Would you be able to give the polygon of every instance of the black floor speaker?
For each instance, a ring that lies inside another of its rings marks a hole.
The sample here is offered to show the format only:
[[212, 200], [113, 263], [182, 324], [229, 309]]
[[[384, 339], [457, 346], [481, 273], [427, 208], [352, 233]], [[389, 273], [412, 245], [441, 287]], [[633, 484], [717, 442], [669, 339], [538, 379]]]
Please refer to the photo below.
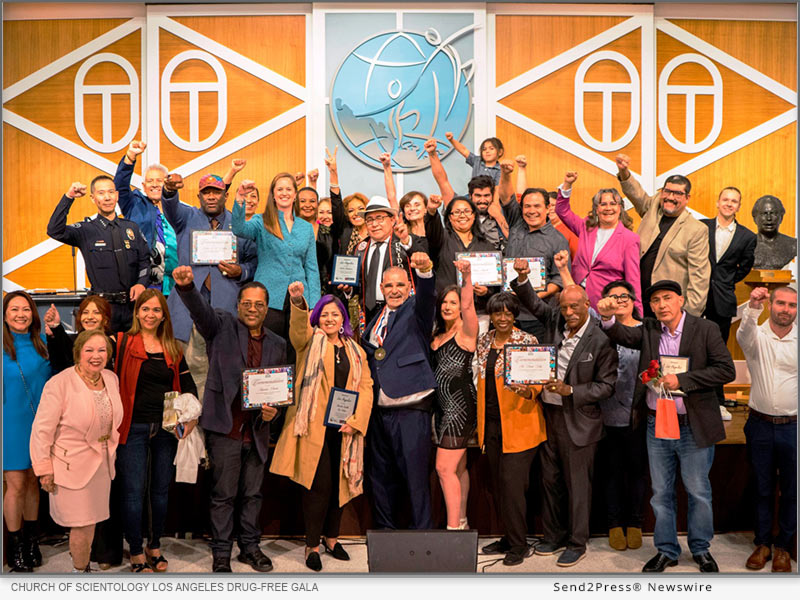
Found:
[[404, 572], [409, 573], [430, 572], [445, 573], [466, 572], [475, 573], [477, 566], [478, 530], [451, 531], [433, 530], [367, 530], [368, 559], [369, 572]]

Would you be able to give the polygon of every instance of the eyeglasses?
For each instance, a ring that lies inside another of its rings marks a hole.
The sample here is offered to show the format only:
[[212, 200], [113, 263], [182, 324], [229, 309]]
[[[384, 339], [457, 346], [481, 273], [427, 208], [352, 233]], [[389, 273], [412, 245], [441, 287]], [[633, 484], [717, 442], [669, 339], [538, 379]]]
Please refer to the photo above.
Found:
[[611, 298], [612, 298], [619, 302], [626, 302], [635, 298], [632, 295], [625, 293], [618, 295], [610, 295], [606, 297]]
[[380, 215], [378, 216], [365, 217], [365, 222], [367, 225], [376, 224], [382, 224], [386, 220], [392, 217], [385, 215]]
[[260, 301], [256, 302], [248, 301], [240, 301], [240, 306], [247, 310], [248, 310], [254, 307], [260, 311], [264, 310], [268, 307], [266, 303]]
[[671, 196], [679, 199], [684, 197], [688, 194], [683, 190], [678, 190], [662, 189], [662, 195], [666, 197], [670, 197]]
[[456, 217], [465, 216], [471, 216], [473, 213], [473, 211], [469, 209], [465, 209], [461, 210], [452, 210], [451, 215]]

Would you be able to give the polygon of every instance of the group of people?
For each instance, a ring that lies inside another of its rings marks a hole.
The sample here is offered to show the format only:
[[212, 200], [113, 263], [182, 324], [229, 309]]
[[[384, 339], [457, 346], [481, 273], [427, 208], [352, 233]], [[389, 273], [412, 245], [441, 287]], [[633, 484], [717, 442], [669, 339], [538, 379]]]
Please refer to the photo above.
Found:
[[[577, 172], [569, 171], [556, 191], [527, 186], [527, 157], [505, 160], [502, 141], [489, 137], [476, 156], [448, 134], [447, 141], [473, 167], [466, 194], [457, 195], [440, 160], [436, 139], [424, 143], [439, 194], [412, 191], [397, 199], [389, 153], [381, 155], [386, 196], [341, 195], [335, 149], [326, 155], [330, 195], [319, 198], [317, 174], [278, 173], [269, 184], [262, 213], [257, 182], [242, 180], [229, 211], [226, 195], [246, 161], [234, 158], [226, 175], [205, 174], [199, 181], [198, 208], [179, 201], [183, 178], [158, 164], [144, 168], [142, 191], [129, 188], [144, 142], [132, 141], [113, 178], [100, 174], [88, 187], [98, 216], [67, 226], [69, 208], [88, 188], [76, 181], [62, 197], [48, 224], [48, 235], [82, 250], [92, 288], [77, 312], [77, 337], [66, 334], [54, 306], [40, 319], [31, 296], [19, 290], [4, 297], [4, 473], [9, 488], [4, 501], [12, 570], [29, 572], [43, 560], [36, 544], [39, 486], [49, 493], [51, 517], [69, 530], [74, 570], [120, 563], [124, 535], [135, 572], [165, 571], [169, 563], [159, 550], [175, 463], [198, 465], [197, 438], [210, 459], [212, 571], [229, 572], [234, 536], [239, 546], [238, 560], [263, 573], [273, 565], [259, 547], [261, 491], [265, 468], [300, 484], [306, 537], [306, 566], [322, 570], [320, 551], [342, 561], [350, 558], [338, 538], [343, 505], [367, 489], [376, 528], [433, 529], [429, 471], [432, 457], [445, 501], [447, 530], [469, 529], [467, 447], [475, 439], [487, 456], [502, 537], [481, 550], [515, 566], [531, 555], [556, 555], [561, 567], [576, 565], [586, 554], [593, 481], [599, 480], [607, 505], [608, 543], [616, 550], [641, 547], [648, 465], [652, 484], [656, 554], [642, 570], [658, 573], [678, 562], [675, 490], [677, 465], [689, 497], [688, 546], [702, 573], [719, 570], [710, 552], [713, 520], [709, 475], [716, 443], [725, 438], [719, 405], [723, 387], [736, 373], [725, 343], [737, 308], [734, 287], [754, 265], [756, 236], [736, 221], [742, 193], [728, 186], [719, 194], [717, 218], [697, 221], [687, 209], [692, 183], [674, 174], [650, 197], [630, 174], [628, 156], [617, 156], [619, 186], [597, 190], [586, 218], [570, 208]], [[753, 380], [746, 436], [758, 490], [755, 550], [746, 566], [790, 570], [787, 548], [796, 530], [796, 291], [755, 289], [738, 334]], [[243, 407], [242, 372], [294, 364], [293, 405]], [[507, 383], [506, 345], [555, 346], [556, 373], [534, 386]], [[514, 259], [509, 289], [474, 282], [469, 253], [487, 252]], [[236, 238], [236, 258], [206, 265], [192, 253], [195, 232], [230, 231]], [[530, 545], [526, 502], [531, 466], [539, 456], [544, 537]], [[165, 396], [199, 398], [199, 416], [166, 427]], [[358, 393], [356, 408], [343, 425], [325, 425], [334, 389]], [[335, 256], [358, 256], [358, 283], [333, 283]], [[642, 376], [665, 356], [688, 358], [685, 372]], [[774, 471], [781, 477], [780, 535], [771, 539]], [[665, 398], [673, 402], [679, 436], [665, 437], [660, 426]], [[280, 416], [284, 423], [270, 463], [270, 426]], [[623, 205], [623, 193], [642, 218], [637, 232]], [[145, 503], [151, 514], [146, 546], [143, 541]], [[758, 327], [757, 318], [768, 299], [769, 321]], [[542, 261], [545, 273], [533, 275], [529, 258]]]

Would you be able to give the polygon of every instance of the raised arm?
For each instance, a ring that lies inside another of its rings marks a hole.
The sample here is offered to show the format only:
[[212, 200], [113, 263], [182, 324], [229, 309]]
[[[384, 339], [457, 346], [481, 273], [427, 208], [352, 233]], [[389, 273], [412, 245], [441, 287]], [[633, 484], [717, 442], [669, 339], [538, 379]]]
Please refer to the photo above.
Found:
[[525, 155], [518, 155], [515, 159], [518, 170], [517, 175], [516, 194], [518, 198], [521, 198], [524, 192], [527, 188], [527, 174], [526, 170], [527, 166], [527, 160]]
[[143, 141], [134, 140], [132, 141], [123, 158], [118, 165], [114, 178], [114, 182], [115, 188], [118, 194], [118, 203], [121, 211], [124, 215], [128, 216], [133, 207], [135, 197], [130, 188], [130, 183], [133, 173], [136, 161], [147, 146]]
[[569, 269], [569, 250], [561, 250], [553, 256], [553, 260], [561, 278], [565, 288], [571, 285], [576, 285]]
[[509, 160], [504, 160], [500, 162], [501, 172], [501, 177], [499, 187], [499, 198], [503, 206], [507, 206], [514, 196], [514, 189], [511, 178], [515, 164]]
[[50, 218], [47, 228], [47, 232], [48, 236], [56, 240], [69, 245], [76, 246], [80, 244], [81, 236], [77, 226], [67, 226], [67, 216], [75, 198], [81, 197], [86, 194], [87, 186], [78, 182], [73, 182], [68, 190], [59, 202]]
[[388, 152], [384, 152], [378, 157], [383, 167], [384, 181], [386, 196], [391, 207], [399, 213], [400, 211], [399, 205], [396, 193], [396, 189], [391, 166], [391, 156]]
[[571, 210], [570, 201], [572, 184], [576, 181], [578, 174], [576, 171], [569, 171], [565, 173], [564, 182], [558, 187], [556, 206], [556, 213], [561, 220], [575, 235], [580, 236], [582, 228], [583, 220]]
[[446, 138], [457, 152], [466, 158], [470, 156], [470, 150], [465, 146], [461, 142], [455, 138], [452, 132], [446, 132], [445, 135]]
[[428, 154], [431, 166], [431, 171], [439, 188], [444, 206], [446, 207], [456, 194], [450, 183], [445, 170], [437, 153], [437, 144], [435, 139], [431, 138], [425, 142], [424, 149]]
[[176, 268], [173, 272], [173, 276], [179, 296], [188, 310], [196, 327], [206, 341], [212, 341], [217, 334], [221, 325], [221, 318], [202, 296], [194, 284], [194, 277], [191, 266], [183, 265]]
[[743, 312], [741, 323], [736, 334], [736, 339], [745, 355], [748, 360], [757, 359], [759, 354], [758, 337], [758, 318], [763, 311], [764, 302], [769, 298], [769, 290], [764, 287], [757, 287], [751, 291], [749, 301]]
[[542, 300], [529, 284], [528, 279], [528, 275], [530, 271], [530, 267], [527, 261], [518, 257], [514, 263], [514, 269], [519, 276], [511, 282], [512, 289], [517, 295], [520, 301], [536, 318], [545, 323], [558, 316], [559, 309], [550, 305]]
[[435, 281], [432, 269], [432, 261], [426, 253], [416, 252], [409, 257], [409, 264], [411, 268], [416, 270], [416, 294], [414, 299], [416, 318], [421, 331], [428, 336], [432, 332], [436, 308], [436, 296]]
[[471, 277], [471, 265], [469, 261], [463, 260], [454, 262], [457, 270], [462, 274], [463, 282], [460, 294], [462, 326], [457, 342], [466, 351], [473, 352], [476, 350], [479, 327], [477, 314], [474, 303], [473, 287]]
[[301, 352], [310, 342], [313, 334], [313, 330], [310, 324], [310, 314], [308, 308], [308, 304], [304, 297], [304, 288], [303, 283], [299, 281], [295, 281], [288, 286], [288, 290], [291, 308], [290, 312], [289, 335], [290, 341], [297, 352]]
[[618, 154], [615, 159], [618, 170], [617, 176], [621, 184], [623, 194], [630, 200], [638, 214], [642, 216], [651, 208], [654, 201], [657, 201], [658, 193], [654, 196], [649, 196], [638, 182], [632, 176], [628, 168], [630, 160], [628, 156], [624, 154]]
[[171, 173], [166, 177], [162, 194], [162, 207], [165, 217], [178, 235], [183, 232], [190, 217], [193, 209], [189, 206], [180, 202], [179, 197], [179, 190], [183, 188], [183, 183], [182, 176], [176, 173]]
[[618, 305], [617, 299], [609, 297], [599, 299], [597, 306], [597, 313], [600, 314], [602, 327], [606, 334], [612, 342], [627, 347], [641, 350], [643, 344], [645, 325], [634, 327], [625, 326], [616, 321], [615, 316]]
[[231, 160], [231, 165], [229, 169], [223, 177], [223, 181], [227, 187], [230, 187], [236, 174], [240, 172], [246, 165], [246, 159], [235, 158]]
[[263, 223], [261, 219], [253, 217], [250, 221], [245, 220], [244, 198], [248, 191], [252, 189], [252, 185], [248, 186], [241, 185], [237, 191], [232, 212], [232, 230], [235, 235], [257, 242], [261, 229], [263, 229]]

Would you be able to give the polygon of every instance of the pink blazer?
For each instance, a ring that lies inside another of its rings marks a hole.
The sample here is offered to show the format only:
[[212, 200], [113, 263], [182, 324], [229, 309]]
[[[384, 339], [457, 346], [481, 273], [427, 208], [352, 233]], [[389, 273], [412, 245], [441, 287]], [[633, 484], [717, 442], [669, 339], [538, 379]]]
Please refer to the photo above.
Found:
[[635, 304], [641, 316], [642, 312], [640, 270], [640, 237], [634, 232], [629, 230], [620, 222], [593, 262], [591, 260], [597, 236], [597, 227], [587, 231], [585, 219], [582, 219], [571, 210], [568, 198], [563, 197], [559, 187], [556, 208], [556, 213], [562, 221], [579, 239], [578, 250], [572, 264], [572, 277], [578, 285], [586, 278], [585, 288], [592, 307], [596, 309], [597, 303], [602, 296], [602, 290], [606, 284], [621, 279], [630, 283], [635, 289], [637, 298]]
[[[99, 419], [96, 413], [93, 393], [85, 384], [72, 366], [53, 377], [45, 384], [33, 424], [30, 445], [30, 451], [34, 473], [38, 476], [53, 474], [55, 484], [70, 489], [80, 489], [89, 482], [103, 462], [103, 451]], [[118, 377], [111, 370], [103, 369], [102, 375], [112, 406], [112, 425], [107, 450], [112, 479], [115, 475], [114, 460], [119, 438], [118, 428], [122, 420], [123, 412], [119, 391]]]

